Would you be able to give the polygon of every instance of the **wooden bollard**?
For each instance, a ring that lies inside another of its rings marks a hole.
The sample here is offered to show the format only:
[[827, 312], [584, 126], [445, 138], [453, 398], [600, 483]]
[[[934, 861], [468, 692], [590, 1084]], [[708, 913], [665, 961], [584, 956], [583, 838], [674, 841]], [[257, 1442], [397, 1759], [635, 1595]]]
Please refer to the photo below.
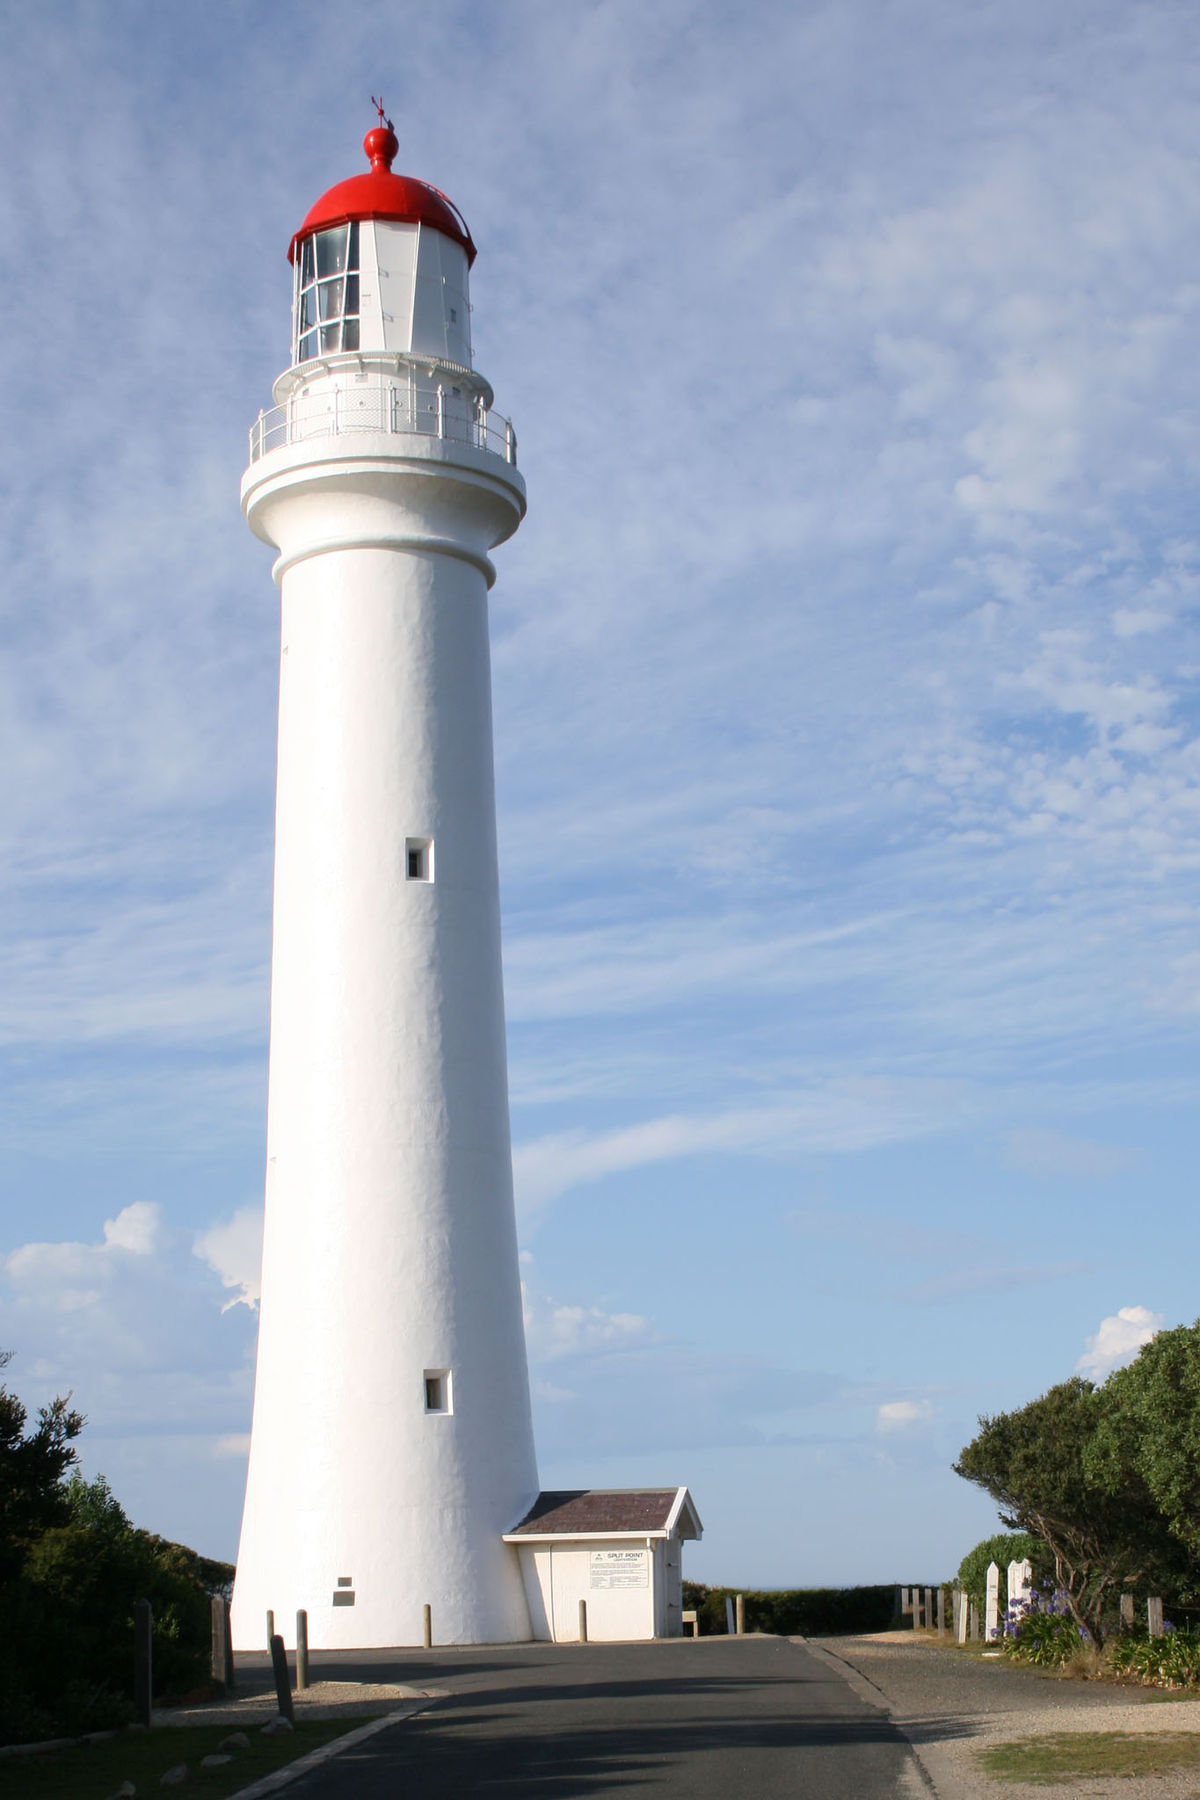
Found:
[[307, 1610], [298, 1610], [296, 1617], [296, 1692], [306, 1691], [309, 1685], [308, 1638]]
[[282, 1637], [276, 1634], [270, 1638], [270, 1647], [272, 1667], [279, 1713], [294, 1725], [294, 1712], [286, 1654]]
[[432, 1612], [431, 1605], [427, 1603], [423, 1606], [423, 1647], [427, 1650], [432, 1648], [433, 1639], [432, 1634]]
[[1148, 1635], [1152, 1638], [1164, 1636], [1163, 1611], [1163, 1603], [1161, 1597], [1149, 1597], [1147, 1603]]
[[234, 1665], [231, 1640], [229, 1603], [219, 1597], [214, 1597], [211, 1602], [211, 1674], [213, 1682], [226, 1692], [234, 1687]]
[[735, 1610], [736, 1626], [736, 1635], [744, 1635], [745, 1629], [745, 1612], [744, 1595], [740, 1593], [736, 1596]]
[[134, 1602], [134, 1699], [135, 1723], [149, 1728], [152, 1721], [152, 1656], [153, 1618], [151, 1604], [145, 1600]]
[[588, 1641], [587, 1604], [586, 1599], [581, 1598], [578, 1603], [578, 1641], [585, 1645]]

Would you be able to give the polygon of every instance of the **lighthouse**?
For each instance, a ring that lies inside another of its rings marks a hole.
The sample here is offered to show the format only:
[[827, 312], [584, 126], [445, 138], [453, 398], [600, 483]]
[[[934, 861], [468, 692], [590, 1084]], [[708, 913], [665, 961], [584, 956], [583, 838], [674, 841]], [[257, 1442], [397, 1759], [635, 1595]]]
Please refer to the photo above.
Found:
[[248, 1477], [233, 1603], [234, 1643], [261, 1648], [268, 1608], [283, 1627], [303, 1608], [315, 1648], [418, 1645], [428, 1606], [437, 1643], [526, 1640], [532, 1629], [519, 1545], [505, 1541], [538, 1500], [512, 1193], [494, 795], [487, 597], [495, 575], [490, 552], [518, 529], [526, 507], [514, 435], [472, 359], [469, 277], [476, 249], [460, 212], [438, 189], [392, 171], [399, 145], [383, 110], [363, 143], [370, 167], [325, 192], [292, 238], [292, 358], [253, 428], [241, 502], [251, 530], [275, 550], [281, 621], [266, 1185], [261, 1308]]

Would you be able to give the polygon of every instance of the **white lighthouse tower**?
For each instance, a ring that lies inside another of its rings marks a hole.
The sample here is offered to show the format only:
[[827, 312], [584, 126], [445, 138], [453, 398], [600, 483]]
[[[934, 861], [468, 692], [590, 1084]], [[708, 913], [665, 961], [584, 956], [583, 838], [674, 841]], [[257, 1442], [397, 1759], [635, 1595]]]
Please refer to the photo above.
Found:
[[437, 189], [391, 172], [398, 144], [383, 114], [363, 143], [372, 167], [325, 193], [294, 237], [293, 363], [274, 383], [275, 406], [255, 423], [241, 501], [252, 531], [276, 549], [282, 613], [265, 1230], [260, 1331], [247, 1489], [233, 1603], [234, 1643], [261, 1648], [267, 1608], [283, 1626], [303, 1607], [314, 1647], [420, 1644], [426, 1604], [438, 1643], [519, 1640], [532, 1634], [516, 1548], [502, 1540], [538, 1496], [512, 1197], [494, 799], [487, 595], [495, 574], [488, 553], [517, 529], [526, 506], [511, 427], [492, 411], [492, 389], [472, 367], [468, 275], [476, 251], [461, 215]]

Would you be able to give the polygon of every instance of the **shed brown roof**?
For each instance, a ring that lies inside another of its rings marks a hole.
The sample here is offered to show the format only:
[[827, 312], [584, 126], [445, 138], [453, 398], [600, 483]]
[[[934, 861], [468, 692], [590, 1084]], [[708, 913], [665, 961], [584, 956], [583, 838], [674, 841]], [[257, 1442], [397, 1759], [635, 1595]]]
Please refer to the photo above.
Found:
[[555, 1490], [542, 1492], [524, 1517], [506, 1536], [532, 1536], [570, 1533], [598, 1534], [664, 1530], [679, 1493], [677, 1488], [646, 1490]]

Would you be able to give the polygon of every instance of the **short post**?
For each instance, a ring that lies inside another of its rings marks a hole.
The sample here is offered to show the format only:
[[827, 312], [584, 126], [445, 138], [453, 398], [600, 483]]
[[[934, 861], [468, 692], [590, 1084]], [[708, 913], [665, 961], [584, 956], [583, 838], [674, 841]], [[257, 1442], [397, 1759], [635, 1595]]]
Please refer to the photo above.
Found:
[[1152, 1638], [1164, 1636], [1163, 1613], [1163, 1603], [1161, 1597], [1149, 1597], [1147, 1601], [1148, 1635]]
[[430, 1603], [426, 1603], [423, 1607], [423, 1647], [427, 1650], [432, 1648], [433, 1639], [432, 1634], [432, 1611]]
[[732, 1597], [727, 1595], [725, 1599], [726, 1623], [727, 1635], [736, 1635], [736, 1624], [734, 1603]]
[[134, 1697], [135, 1723], [148, 1728], [152, 1722], [152, 1645], [153, 1629], [152, 1608], [148, 1601], [140, 1600], [134, 1603]]
[[736, 1635], [740, 1636], [745, 1634], [745, 1608], [744, 1595], [740, 1593], [736, 1596], [735, 1611]]
[[1132, 1630], [1135, 1620], [1135, 1609], [1134, 1596], [1130, 1593], [1121, 1593], [1120, 1598], [1120, 1623], [1122, 1630]]
[[275, 1634], [275, 1623], [273, 1610], [268, 1610], [266, 1614], [266, 1626], [267, 1648], [270, 1650], [271, 1641]]
[[979, 1609], [975, 1603], [971, 1602], [969, 1606], [969, 1633], [971, 1641], [978, 1641], [980, 1637], [980, 1620]]
[[968, 1603], [966, 1593], [960, 1588], [955, 1588], [953, 1592], [953, 1608], [956, 1642], [962, 1646], [967, 1642], [968, 1630]]
[[270, 1638], [270, 1651], [279, 1713], [290, 1722], [294, 1724], [294, 1712], [286, 1654], [282, 1637], [276, 1634]]
[[578, 1603], [578, 1641], [585, 1645], [588, 1641], [587, 1603], [586, 1598], [581, 1598]]
[[937, 1592], [937, 1630], [939, 1638], [944, 1638], [946, 1634], [946, 1598], [945, 1589], [939, 1585]]
[[932, 1630], [934, 1626], [934, 1592], [933, 1588], [926, 1588], [925, 1593], [925, 1610], [924, 1621], [926, 1630]]
[[309, 1684], [308, 1641], [307, 1610], [297, 1610], [296, 1621], [296, 1692], [307, 1691]]
[[214, 1683], [225, 1692], [234, 1687], [234, 1675], [230, 1628], [230, 1611], [228, 1603], [220, 1597], [213, 1597], [211, 1601], [211, 1676]]

